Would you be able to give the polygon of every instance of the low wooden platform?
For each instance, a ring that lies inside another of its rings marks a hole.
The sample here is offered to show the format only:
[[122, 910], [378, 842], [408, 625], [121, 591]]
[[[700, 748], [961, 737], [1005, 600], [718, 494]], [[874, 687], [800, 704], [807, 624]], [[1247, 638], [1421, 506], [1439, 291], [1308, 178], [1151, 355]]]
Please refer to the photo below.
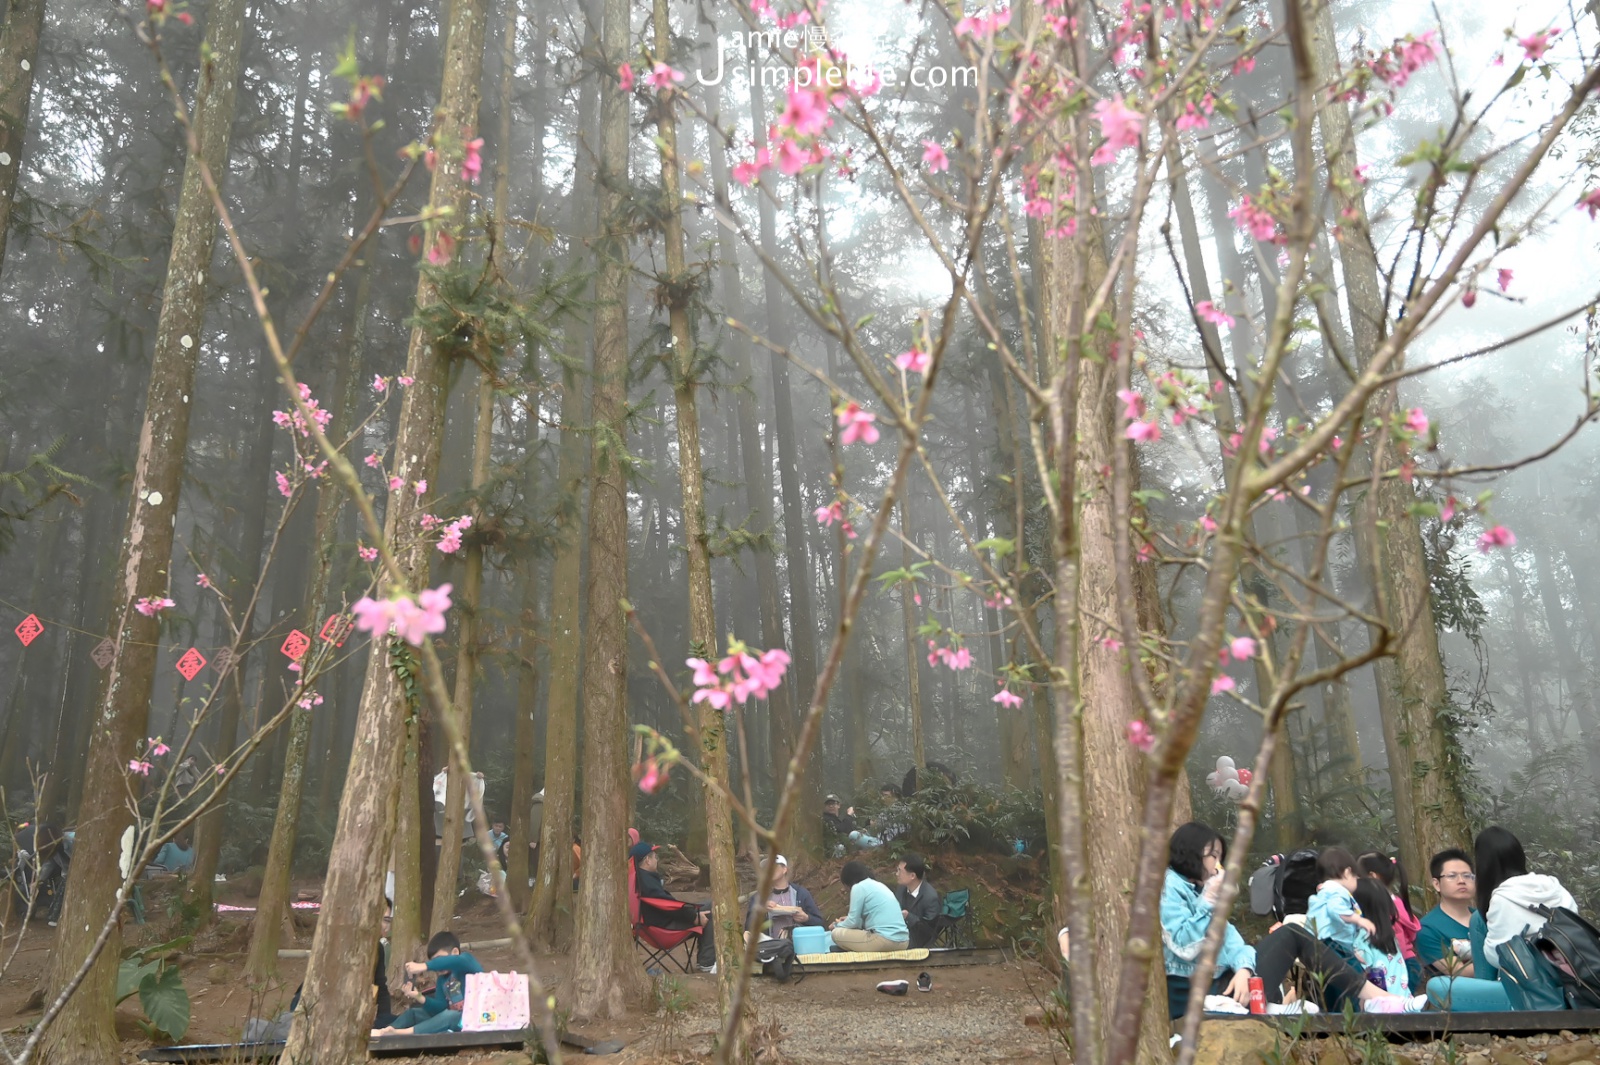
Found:
[[1429, 1011], [1413, 1014], [1335, 1014], [1260, 1016], [1221, 1014], [1206, 1014], [1206, 1020], [1266, 1020], [1291, 1033], [1316, 1034], [1359, 1034], [1381, 1032], [1401, 1041], [1443, 1039], [1455, 1033], [1487, 1033], [1505, 1035], [1524, 1035], [1565, 1031], [1584, 1033], [1600, 1031], [1600, 1010], [1576, 1010], [1483, 1012]]
[[[828, 955], [801, 955], [799, 959], [807, 976], [843, 972], [863, 972], [893, 969], [915, 971], [931, 968], [957, 966], [1000, 964], [1010, 959], [1007, 952], [997, 948], [931, 949], [920, 948], [914, 951], [895, 952], [886, 954], [852, 954], [841, 952]], [[827, 960], [833, 958], [846, 959], [837, 961]]]
[[[504, 1031], [443, 1033], [432, 1035], [398, 1035], [371, 1040], [369, 1050], [372, 1056], [417, 1056], [468, 1049], [516, 1048], [538, 1038], [536, 1031], [524, 1029]], [[144, 1051], [139, 1056], [142, 1061], [165, 1063], [196, 1063], [266, 1061], [277, 1059], [286, 1044], [280, 1042], [241, 1044], [201, 1044], [164, 1047]], [[624, 1046], [619, 1041], [600, 1041], [569, 1033], [561, 1039], [563, 1046], [588, 1054], [603, 1055], [619, 1052]]]

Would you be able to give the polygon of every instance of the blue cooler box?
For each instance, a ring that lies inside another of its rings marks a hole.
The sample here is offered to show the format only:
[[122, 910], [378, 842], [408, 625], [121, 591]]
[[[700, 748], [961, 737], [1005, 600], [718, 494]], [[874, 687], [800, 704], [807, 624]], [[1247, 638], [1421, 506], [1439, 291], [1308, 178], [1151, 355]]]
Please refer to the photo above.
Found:
[[801, 927], [792, 928], [791, 937], [794, 948], [797, 955], [829, 953], [832, 948], [831, 934], [825, 929], [818, 927]]

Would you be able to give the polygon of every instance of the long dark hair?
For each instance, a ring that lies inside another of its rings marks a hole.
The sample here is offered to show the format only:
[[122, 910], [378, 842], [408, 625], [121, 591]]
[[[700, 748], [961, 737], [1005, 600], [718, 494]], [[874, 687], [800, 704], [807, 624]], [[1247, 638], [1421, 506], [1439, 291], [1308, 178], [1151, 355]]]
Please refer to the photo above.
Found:
[[1361, 878], [1353, 894], [1362, 914], [1372, 921], [1376, 930], [1369, 938], [1377, 949], [1387, 955], [1396, 953], [1394, 930], [1397, 912], [1387, 887], [1379, 881], [1371, 878]]
[[1203, 860], [1204, 853], [1214, 841], [1221, 845], [1221, 857], [1218, 864], [1226, 862], [1227, 846], [1226, 840], [1214, 828], [1199, 822], [1189, 822], [1176, 829], [1169, 843], [1169, 868], [1190, 882], [1199, 885], [1206, 877]]
[[1504, 882], [1514, 876], [1523, 875], [1528, 872], [1524, 849], [1517, 837], [1507, 830], [1498, 826], [1492, 826], [1481, 831], [1475, 840], [1476, 899], [1479, 912], [1486, 920], [1493, 893]]
[[1377, 851], [1368, 851], [1357, 858], [1357, 871], [1364, 877], [1375, 876], [1394, 894], [1404, 902], [1409, 912], [1412, 904], [1409, 882], [1404, 869], [1399, 861]]

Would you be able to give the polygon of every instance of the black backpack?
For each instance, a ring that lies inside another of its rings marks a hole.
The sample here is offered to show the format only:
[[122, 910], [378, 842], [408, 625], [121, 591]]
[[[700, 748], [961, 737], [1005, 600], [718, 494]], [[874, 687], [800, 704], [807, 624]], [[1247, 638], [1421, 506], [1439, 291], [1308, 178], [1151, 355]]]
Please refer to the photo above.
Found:
[[792, 941], [786, 938], [775, 938], [761, 941], [757, 947], [756, 959], [763, 973], [776, 979], [782, 983], [788, 983], [792, 975], [802, 979], [804, 975], [803, 965], [798, 960]]
[[1574, 911], [1563, 907], [1539, 907], [1536, 911], [1546, 918], [1546, 924], [1538, 934], [1538, 944], [1542, 952], [1549, 957], [1565, 991], [1570, 1008], [1600, 1008], [1600, 931]]
[[1318, 851], [1301, 848], [1284, 857], [1275, 855], [1250, 878], [1251, 909], [1258, 915], [1271, 915], [1280, 922], [1289, 914], [1304, 914], [1308, 907], [1310, 895], [1314, 894], [1320, 881], [1317, 865]]

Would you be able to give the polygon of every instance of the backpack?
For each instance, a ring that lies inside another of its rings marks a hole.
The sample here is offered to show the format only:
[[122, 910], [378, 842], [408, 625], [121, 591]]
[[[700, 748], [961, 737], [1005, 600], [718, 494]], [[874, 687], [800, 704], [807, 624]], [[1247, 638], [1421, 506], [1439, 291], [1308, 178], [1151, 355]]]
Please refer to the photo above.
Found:
[[1600, 931], [1574, 911], [1561, 907], [1552, 908], [1540, 907], [1535, 911], [1546, 917], [1546, 923], [1538, 934], [1537, 945], [1553, 961], [1557, 977], [1565, 988], [1567, 998], [1572, 1008], [1600, 1008]]
[[1543, 955], [1537, 943], [1542, 931], [1526, 931], [1498, 946], [1496, 951], [1501, 984], [1505, 989], [1513, 1010], [1520, 1011], [1562, 1010], [1568, 1008], [1566, 993], [1556, 967]]
[[1320, 879], [1317, 869], [1318, 851], [1302, 848], [1291, 853], [1287, 856], [1275, 855], [1252, 875], [1249, 886], [1252, 912], [1264, 916], [1269, 914], [1280, 920], [1291, 914], [1303, 914], [1307, 910], [1310, 896], [1316, 891]]
[[803, 978], [804, 974], [803, 966], [799, 961], [791, 940], [784, 938], [772, 938], [760, 942], [757, 947], [756, 960], [764, 974], [773, 977], [781, 983], [788, 983], [792, 975]]

